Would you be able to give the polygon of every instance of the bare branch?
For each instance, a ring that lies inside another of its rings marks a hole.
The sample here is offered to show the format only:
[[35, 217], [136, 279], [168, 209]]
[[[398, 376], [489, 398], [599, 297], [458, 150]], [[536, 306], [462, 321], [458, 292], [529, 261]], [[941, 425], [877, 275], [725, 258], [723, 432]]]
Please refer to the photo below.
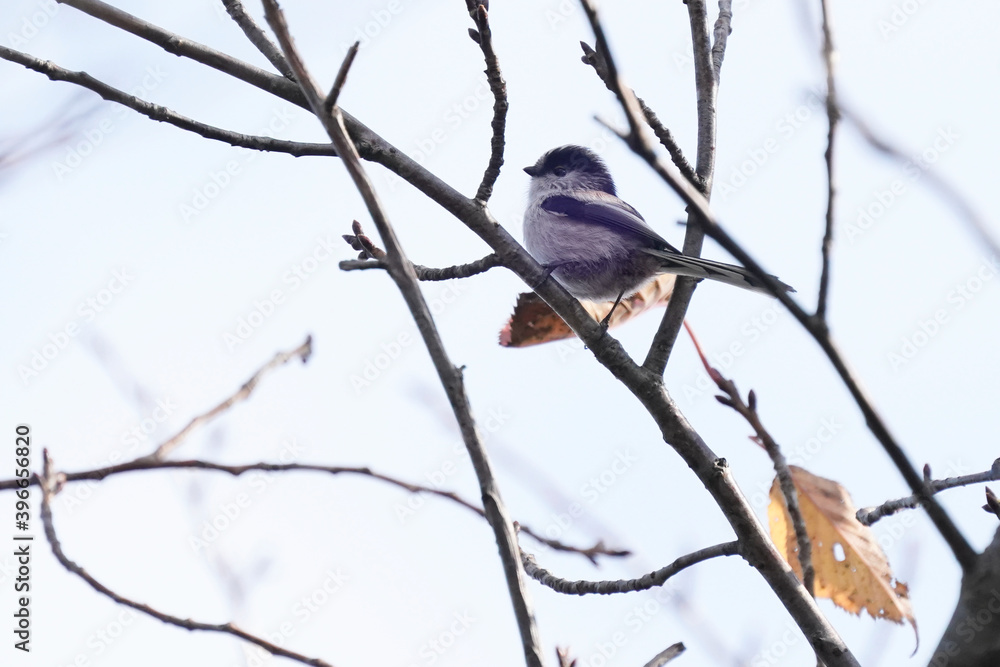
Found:
[[734, 382], [726, 378], [709, 363], [696, 336], [686, 321], [684, 325], [708, 374], [725, 396], [715, 396], [720, 403], [731, 408], [743, 417], [753, 429], [756, 435], [754, 441], [763, 448], [771, 459], [775, 469], [782, 495], [794, 529], [798, 550], [797, 556], [802, 570], [804, 587], [815, 597], [815, 573], [811, 557], [812, 546], [798, 500], [798, 494], [787, 462], [779, 446], [763, 425], [756, 410], [756, 396], [753, 390], [749, 392], [747, 402], [744, 402]]
[[[697, 217], [706, 234], [710, 236], [768, 287], [771, 292], [815, 339], [829, 359], [861, 410], [869, 427], [915, 494], [919, 495], [928, 515], [949, 546], [963, 570], [967, 571], [975, 565], [976, 553], [952, 520], [927, 490], [922, 479], [890, 432], [854, 373], [847, 365], [825, 327], [817, 326], [813, 317], [808, 314], [782, 289], [780, 284], [722, 228], [709, 208], [706, 200], [689, 182], [658, 159], [647, 144], [632, 137], [629, 145], [684, 201]], [[637, 123], [633, 105], [623, 104], [623, 108], [630, 119], [630, 128]], [[598, 20], [592, 6], [588, 13], [593, 26]], [[829, 652], [829, 647], [821, 647], [819, 642], [813, 642], [813, 648]], [[590, 7], [590, 0], [580, 0], [586, 7]], [[612, 56], [608, 54], [609, 64], [613, 62]], [[828, 652], [821, 658], [827, 661]], [[618, 98], [624, 100], [624, 92]]]
[[[385, 261], [386, 252], [380, 248], [366, 235], [360, 223], [355, 220], [352, 224], [353, 235], [343, 235], [344, 240], [354, 249], [359, 251], [359, 260], [340, 261], [340, 269], [347, 271], [354, 270], [387, 269], [388, 265]], [[485, 272], [502, 264], [499, 255], [492, 253], [471, 263], [442, 268], [434, 268], [413, 264], [413, 269], [419, 281], [436, 281], [465, 278]]]
[[[942, 491], [974, 484], [1000, 480], [1000, 458], [997, 458], [989, 470], [978, 473], [936, 480], [928, 480], [927, 485], [931, 493], [936, 494]], [[912, 495], [905, 497], [888, 501], [879, 506], [863, 508], [858, 510], [856, 516], [860, 523], [869, 526], [881, 519], [906, 509], [913, 509], [921, 505], [918, 496]]]
[[[716, 73], [706, 4], [704, 0], [688, 0], [687, 5], [691, 29], [696, 91], [697, 95], [698, 137], [696, 171], [703, 185], [701, 191], [707, 199], [710, 195], [714, 176], [716, 127], [716, 111], [719, 82]], [[685, 254], [700, 254], [704, 233], [698, 230], [698, 224], [689, 224], [684, 245]], [[727, 35], [731, 29], [728, 21], [724, 31]], [[718, 63], [721, 71], [721, 57]], [[696, 219], [688, 221], [697, 223]]]
[[[696, 91], [697, 95], [698, 137], [696, 170], [700, 193], [707, 201], [710, 197], [714, 177], [716, 130], [716, 110], [719, 80], [727, 37], [731, 30], [732, 9], [720, 2], [720, 12], [715, 28], [716, 45], [711, 44], [707, 11], [705, 0], [688, 0], [687, 5], [691, 29]], [[673, 294], [652, 341], [643, 366], [652, 372], [662, 375], [675, 343], [698, 281], [689, 277], [677, 277]], [[700, 223], [697, 213], [689, 208], [683, 251], [686, 255], [701, 256], [705, 232]]]
[[328, 115], [324, 109], [320, 93], [296, 51], [283, 15], [275, 0], [264, 0], [266, 16], [313, 112], [324, 126], [364, 201], [386, 247], [387, 270], [397, 285], [418, 327], [450, 402], [479, 482], [487, 520], [493, 529], [500, 554], [527, 664], [531, 667], [542, 667], [540, 642], [521, 567], [514, 528], [501, 497], [489, 459], [472, 415], [461, 370], [451, 363], [426, 302], [423, 298], [416, 275], [399, 242], [370, 180], [362, 167], [354, 142], [347, 132], [340, 109], [335, 106]]
[[669, 565], [637, 579], [625, 580], [591, 581], [582, 580], [574, 581], [565, 580], [538, 566], [533, 555], [522, 552], [521, 557], [527, 574], [543, 585], [557, 592], [569, 595], [586, 595], [590, 594], [607, 595], [645, 590], [661, 586], [671, 577], [690, 566], [715, 557], [737, 555], [741, 554], [738, 541], [732, 541], [711, 546], [680, 557]]
[[[132, 472], [185, 469], [221, 472], [237, 477], [251, 471], [270, 472], [315, 472], [333, 475], [356, 475], [374, 479], [415, 494], [427, 494], [449, 500], [485, 518], [485, 511], [454, 492], [408, 482], [392, 476], [374, 471], [368, 467], [337, 466], [297, 463], [270, 463], [262, 462], [238, 465], [230, 465], [201, 460], [156, 461], [148, 457], [141, 457], [130, 461], [99, 468], [75, 472], [59, 472], [52, 475], [58, 486], [83, 481], [101, 481], [109, 477]], [[599, 556], [622, 557], [632, 555], [629, 550], [608, 548], [601, 539], [591, 547], [579, 547], [545, 537], [542, 533], [524, 525], [519, 525], [520, 531], [554, 550], [582, 555], [596, 565]], [[21, 489], [18, 479], [0, 480], [0, 491]], [[37, 476], [30, 480], [29, 485], [41, 484]]]
[[660, 667], [672, 661], [683, 653], [686, 649], [683, 643], [677, 643], [672, 645], [652, 658], [644, 667]]
[[95, 590], [115, 602], [144, 613], [165, 623], [189, 630], [196, 630], [228, 634], [256, 645], [273, 655], [289, 658], [300, 663], [316, 667], [332, 667], [329, 663], [318, 658], [312, 658], [286, 649], [236, 627], [233, 623], [217, 624], [210, 624], [177, 617], [162, 612], [146, 604], [140, 603], [116, 593], [93, 577], [82, 567], [66, 556], [55, 532], [51, 506], [51, 500], [60, 482], [52, 471], [47, 451], [44, 451], [44, 479], [35, 480], [42, 487], [41, 518], [44, 526], [44, 530], [56, 560], [68, 571], [78, 576]]
[[[384, 166], [412, 185], [481, 235], [494, 236], [502, 239], [507, 252], [524, 279], [531, 284], [541, 283], [545, 275], [544, 269], [502, 229], [488, 211], [434, 175], [399, 149], [387, 142], [345, 111], [341, 110], [352, 139], [361, 157]], [[59, 0], [66, 4], [159, 46], [171, 54], [186, 57], [238, 79], [305, 109], [311, 109], [298, 85], [289, 79], [266, 71], [147, 22], [98, 0]], [[551, 290], [561, 290], [555, 280], [550, 279]], [[568, 304], [571, 299], [567, 293], [560, 300]], [[575, 309], [579, 316], [583, 309]]]
[[348, 72], [358, 52], [360, 45], [360, 41], [355, 41], [348, 50], [336, 77], [331, 90], [324, 102], [324, 107], [327, 112], [335, 107], [342, 89], [346, 81]]
[[606, 73], [602, 78], [616, 96], [626, 113], [629, 130], [626, 141], [635, 151], [638, 147], [645, 151], [651, 152], [644, 130], [644, 125], [638, 121], [641, 112], [635, 94], [631, 89], [624, 86], [619, 76], [616, 64], [610, 54], [609, 46], [602, 25], [599, 20], [595, 6], [590, 0], [581, 0], [581, 4], [594, 32], [596, 51], [603, 55], [603, 63]]
[[126, 93], [105, 83], [82, 71], [73, 72], [48, 61], [44, 61], [0, 44], [0, 58], [20, 64], [27, 68], [45, 75], [51, 80], [71, 83], [95, 92], [104, 99], [128, 107], [153, 120], [170, 124], [208, 139], [224, 142], [233, 146], [263, 151], [288, 153], [294, 156], [337, 156], [333, 144], [323, 144], [285, 141], [263, 136], [248, 135], [211, 126], [181, 115], [166, 107], [155, 104]]
[[714, 42], [711, 49], [713, 65], [713, 69], [717, 85], [721, 80], [721, 70], [725, 54], [727, 43], [727, 39], [732, 31], [731, 24], [733, 16], [732, 13], [732, 0], [719, 0], [719, 13], [713, 31]]
[[509, 105], [507, 98], [506, 83], [500, 70], [499, 61], [493, 46], [491, 29], [486, 4], [483, 0], [467, 0], [471, 16], [476, 23], [478, 29], [469, 33], [481, 48], [485, 59], [487, 80], [494, 98], [494, 113], [491, 125], [493, 131], [491, 141], [491, 156], [475, 198], [477, 202], [486, 203], [490, 198], [504, 159], [506, 117]]
[[[483, 273], [491, 269], [502, 265], [498, 254], [492, 253], [476, 261], [464, 264], [440, 268], [435, 268], [414, 264], [413, 269], [419, 281], [439, 281], [466, 278]], [[342, 260], [338, 266], [344, 271], [378, 269], [386, 269], [388, 264], [383, 260], [359, 260]]]
[[820, 0], [822, 11], [823, 47], [822, 51], [826, 74], [827, 93], [826, 98], [826, 107], [828, 122], [827, 147], [825, 153], [825, 160], [827, 172], [827, 207], [825, 221], [825, 229], [821, 248], [822, 266], [816, 312], [817, 326], [825, 327], [830, 277], [831, 256], [833, 239], [836, 186], [834, 171], [834, 149], [836, 132], [840, 118], [835, 82], [835, 63], [837, 56], [833, 43], [831, 19], [827, 0]]
[[190, 422], [175, 435], [157, 447], [153, 453], [143, 458], [158, 461], [162, 460], [186, 438], [192, 431], [223, 413], [237, 403], [246, 400], [252, 393], [264, 375], [270, 371], [287, 363], [292, 359], [300, 358], [303, 363], [307, 362], [311, 353], [312, 337], [307, 335], [306, 340], [298, 347], [290, 351], [277, 353], [274, 358], [262, 367], [234, 394], [210, 410], [193, 418]]
[[294, 74], [278, 48], [273, 43], [266, 34], [247, 12], [241, 0], [222, 0], [227, 12], [233, 19], [251, 42], [281, 74], [290, 80], [294, 80]]
[[301, 106], [306, 106], [296, 83], [282, 76], [273, 74], [216, 50], [170, 32], [99, 0], [58, 0], [63, 4], [70, 6], [122, 30], [155, 44], [173, 55], [187, 57]]
[[[684, 177], [700, 188], [702, 183], [695, 171], [683, 154], [682, 150], [670, 131], [660, 120], [653, 110], [646, 104], [644, 100], [636, 95], [636, 99], [646, 121], [659, 141], [666, 149], [672, 160]], [[614, 91], [608, 71], [607, 65], [603, 57], [585, 42], [580, 41], [584, 54], [581, 59], [586, 64], [590, 65], [605, 84], [608, 90]]]

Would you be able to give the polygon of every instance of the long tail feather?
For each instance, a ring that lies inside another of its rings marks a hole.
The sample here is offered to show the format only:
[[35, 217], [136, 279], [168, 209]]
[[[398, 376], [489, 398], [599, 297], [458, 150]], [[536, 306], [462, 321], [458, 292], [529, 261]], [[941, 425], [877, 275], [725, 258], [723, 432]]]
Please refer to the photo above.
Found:
[[[713, 280], [757, 292], [771, 294], [769, 290], [760, 279], [753, 275], [745, 268], [701, 258], [692, 257], [668, 251], [644, 248], [644, 252], [661, 259], [663, 272], [679, 275]], [[793, 288], [771, 275], [787, 292], [796, 292]]]

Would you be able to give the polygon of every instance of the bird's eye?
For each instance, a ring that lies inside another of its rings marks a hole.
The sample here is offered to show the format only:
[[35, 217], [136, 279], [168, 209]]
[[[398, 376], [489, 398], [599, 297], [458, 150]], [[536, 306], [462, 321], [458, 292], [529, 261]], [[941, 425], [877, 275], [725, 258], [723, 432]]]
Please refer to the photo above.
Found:
[[567, 171], [566, 167], [558, 166], [553, 169], [553, 173], [558, 177], [562, 177], [566, 175]]

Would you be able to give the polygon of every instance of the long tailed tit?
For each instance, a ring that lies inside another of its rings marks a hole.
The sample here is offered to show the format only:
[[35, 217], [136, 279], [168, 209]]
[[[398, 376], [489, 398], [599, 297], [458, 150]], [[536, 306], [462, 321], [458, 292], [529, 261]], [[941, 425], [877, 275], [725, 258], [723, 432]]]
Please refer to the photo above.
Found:
[[[533, 165], [523, 170], [531, 176], [528, 205], [524, 219], [524, 237], [527, 250], [540, 263], [551, 269], [553, 277], [575, 297], [595, 301], [615, 301], [615, 307], [623, 296], [630, 295], [656, 276], [665, 273], [715, 280], [758, 292], [769, 293], [763, 282], [742, 267], [684, 255], [654, 231], [634, 208], [616, 196], [615, 184], [604, 162], [593, 152], [583, 147], [568, 145], [548, 151]], [[794, 291], [790, 286], [780, 283], [787, 291]]]

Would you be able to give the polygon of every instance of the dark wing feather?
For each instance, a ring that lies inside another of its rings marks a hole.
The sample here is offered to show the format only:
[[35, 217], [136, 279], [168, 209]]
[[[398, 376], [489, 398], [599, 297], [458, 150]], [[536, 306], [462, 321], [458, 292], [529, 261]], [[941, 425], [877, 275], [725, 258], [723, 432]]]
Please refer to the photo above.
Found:
[[557, 195], [546, 198], [540, 205], [544, 210], [585, 222], [604, 225], [633, 235], [649, 241], [652, 246], [668, 251], [679, 252], [649, 226], [635, 209], [620, 199], [598, 191], [578, 191], [573, 196]]

